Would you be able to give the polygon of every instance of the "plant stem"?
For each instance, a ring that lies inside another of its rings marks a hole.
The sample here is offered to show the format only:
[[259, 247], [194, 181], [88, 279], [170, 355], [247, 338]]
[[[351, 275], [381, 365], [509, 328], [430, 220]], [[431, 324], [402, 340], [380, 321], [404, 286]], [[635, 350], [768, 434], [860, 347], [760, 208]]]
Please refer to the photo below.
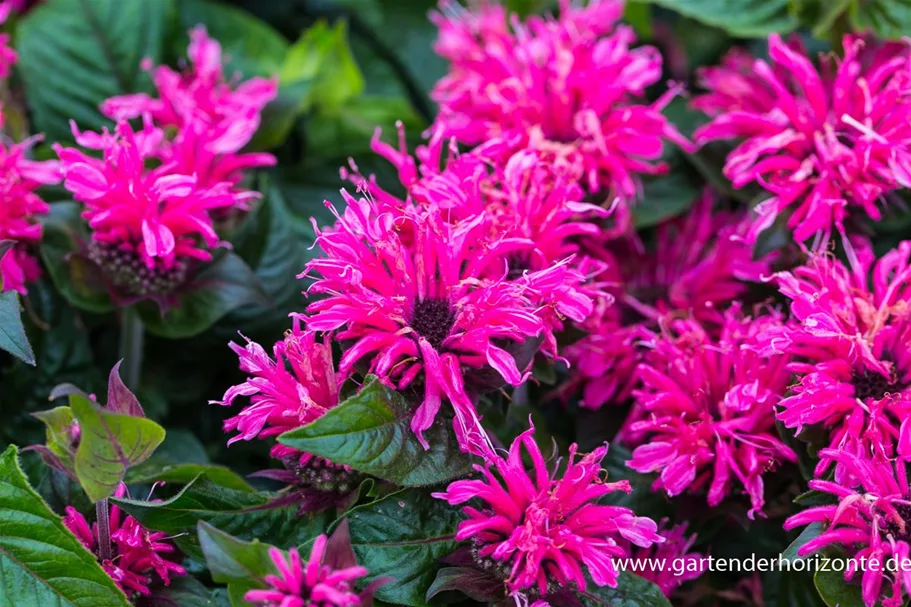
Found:
[[121, 311], [120, 357], [123, 361], [121, 369], [123, 382], [129, 389], [134, 391], [138, 390], [140, 381], [143, 357], [144, 328], [138, 313], [134, 307], [125, 307]]
[[99, 551], [99, 557], [103, 561], [112, 559], [111, 533], [110, 529], [109, 508], [109, 500], [106, 498], [95, 504], [98, 529]]

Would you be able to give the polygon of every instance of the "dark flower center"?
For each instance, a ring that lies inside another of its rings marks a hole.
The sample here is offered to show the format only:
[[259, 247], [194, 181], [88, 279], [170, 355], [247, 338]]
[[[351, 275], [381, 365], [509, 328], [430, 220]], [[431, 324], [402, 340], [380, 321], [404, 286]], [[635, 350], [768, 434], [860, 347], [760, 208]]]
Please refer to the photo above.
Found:
[[440, 350], [443, 342], [449, 335], [455, 321], [455, 315], [448, 301], [441, 299], [424, 299], [426, 300], [415, 301], [409, 325], [417, 334], [427, 340], [436, 350]]
[[325, 493], [331, 493], [346, 494], [352, 492], [360, 479], [360, 474], [343, 465], [336, 464], [327, 459], [314, 457], [303, 466], [297, 465], [294, 471], [302, 486], [312, 488]]
[[882, 399], [886, 393], [893, 393], [902, 391], [905, 387], [900, 382], [893, 378], [888, 378], [876, 371], [865, 369], [862, 371], [854, 371], [852, 382], [855, 388], [855, 396], [861, 400], [871, 399], [876, 400]]
[[156, 265], [150, 269], [140, 256], [132, 251], [122, 249], [117, 246], [93, 241], [88, 245], [88, 256], [91, 261], [100, 267], [107, 280], [125, 294], [134, 296], [159, 295], [171, 293], [187, 281], [188, 274], [187, 264], [178, 260], [171, 268]]
[[894, 519], [886, 516], [885, 513], [881, 513], [880, 526], [883, 531], [887, 534], [891, 534], [896, 541], [911, 541], [911, 504], [897, 503], [891, 503], [906, 526], [903, 532], [901, 526]]

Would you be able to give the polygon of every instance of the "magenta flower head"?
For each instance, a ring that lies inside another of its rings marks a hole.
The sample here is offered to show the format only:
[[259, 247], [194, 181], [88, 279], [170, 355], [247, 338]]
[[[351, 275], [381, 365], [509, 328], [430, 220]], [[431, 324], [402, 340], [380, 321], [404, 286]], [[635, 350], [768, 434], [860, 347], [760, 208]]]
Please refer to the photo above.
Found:
[[[899, 607], [906, 602], [906, 593], [911, 594], [911, 572], [907, 569], [911, 558], [911, 499], [905, 463], [881, 458], [877, 456], [859, 456], [844, 450], [825, 449], [820, 453], [825, 457], [836, 461], [859, 486], [842, 484], [836, 481], [816, 479], [809, 481], [810, 489], [832, 495], [837, 499], [837, 504], [811, 507], [787, 519], [784, 525], [787, 530], [815, 523], [822, 523], [824, 531], [798, 549], [799, 556], [806, 556], [828, 546], [839, 545], [848, 552], [849, 561], [844, 574], [845, 580], [852, 581], [859, 573], [863, 601], [867, 607], [872, 607], [880, 603], [885, 607]], [[886, 597], [884, 585], [891, 586], [891, 596]], [[896, 558], [897, 568], [886, 564]]]
[[668, 598], [678, 588], [686, 582], [700, 577], [707, 568], [702, 554], [690, 550], [696, 540], [696, 534], [687, 535], [687, 522], [671, 526], [666, 518], [659, 522], [658, 534], [664, 538], [664, 543], [657, 543], [645, 548], [631, 546], [630, 559], [638, 565], [627, 565], [627, 570], [634, 570], [636, 574], [655, 583]]
[[[432, 494], [455, 506], [473, 501], [462, 509], [469, 518], [459, 524], [456, 540], [470, 541], [477, 565], [499, 576], [508, 594], [546, 596], [572, 583], [580, 590], [587, 588], [586, 571], [596, 585], [616, 587], [618, 573], [612, 559], [626, 555], [626, 541], [643, 548], [665, 541], [656, 533], [657, 525], [650, 519], [637, 516], [627, 508], [598, 504], [599, 498], [618, 490], [630, 492], [629, 481], [604, 482], [601, 462], [607, 452], [606, 444], [577, 460], [577, 446], [571, 445], [565, 471], [561, 478], [555, 478], [548, 469], [542, 453], [534, 440], [532, 427], [513, 442], [506, 459], [495, 455], [483, 466], [475, 466], [483, 479], [454, 481], [445, 492]], [[523, 459], [523, 448], [533, 467], [527, 472]]]
[[[338, 404], [338, 386], [329, 338], [319, 341], [313, 332], [301, 330], [296, 320], [293, 327], [272, 349], [272, 356], [260, 345], [248, 339], [246, 347], [231, 342], [230, 346], [239, 357], [241, 370], [250, 375], [244, 383], [228, 388], [222, 400], [209, 403], [230, 407], [239, 397], [249, 397], [251, 403], [237, 415], [224, 421], [224, 432], [240, 432], [228, 441], [229, 446], [237, 441], [270, 438], [310, 423]], [[319, 511], [346, 501], [356, 488], [360, 476], [348, 467], [275, 443], [269, 453], [282, 462], [284, 469], [272, 469], [259, 472], [254, 476], [279, 481], [290, 486], [276, 504], [295, 503], [304, 511]]]
[[[292, 330], [273, 346], [272, 356], [260, 345], [247, 339], [246, 347], [231, 342], [230, 347], [239, 357], [241, 370], [251, 375], [244, 383], [228, 388], [221, 401], [210, 401], [210, 403], [230, 407], [238, 397], [250, 397], [250, 403], [240, 414], [225, 421], [224, 432], [240, 432], [228, 441], [229, 445], [241, 440], [274, 437], [313, 421], [338, 404], [338, 387], [329, 339], [319, 342], [312, 331], [302, 331], [296, 321]], [[274, 457], [281, 458], [297, 453], [293, 449], [277, 443], [270, 452]]]
[[[665, 139], [688, 145], [660, 112], [673, 93], [650, 105], [644, 100], [644, 89], [660, 80], [662, 59], [657, 49], [649, 46], [630, 47], [636, 42], [632, 28], [615, 25], [623, 11], [623, 2], [612, 0], [594, 1], [585, 6], [562, 0], [559, 18], [531, 17], [522, 24], [496, 2], [476, 2], [467, 10], [451, 0], [443, 0], [440, 12], [431, 16], [440, 31], [435, 51], [451, 63], [450, 72], [433, 88], [432, 97], [441, 106], [437, 121], [444, 129], [444, 135], [470, 145], [483, 144], [484, 153], [497, 157], [525, 147], [541, 151], [556, 165], [565, 167], [590, 193], [631, 202], [640, 191], [640, 175], [662, 172], [664, 167], [656, 162], [661, 157]], [[616, 217], [618, 230], [625, 231], [631, 222], [628, 204], [619, 205]]]
[[463, 449], [486, 448], [487, 443], [465, 381], [473, 371], [496, 377], [515, 386], [527, 379], [526, 369], [547, 328], [532, 300], [541, 273], [530, 273], [514, 281], [502, 274], [494, 279], [488, 278], [491, 264], [502, 263], [501, 246], [486, 246], [486, 216], [455, 224], [444, 221], [439, 209], [409, 207], [391, 214], [383, 204], [371, 198], [355, 199], [345, 192], [348, 208], [332, 230], [318, 230], [316, 243], [324, 255], [308, 263], [302, 276], [315, 279], [307, 294], [316, 296], [303, 316], [310, 330], [335, 332], [335, 339], [346, 347], [338, 369], [343, 378], [352, 374], [359, 361], [388, 385], [400, 390], [414, 388], [421, 396], [410, 426], [427, 449], [422, 432], [431, 426], [446, 397], [454, 409], [456, 431]]
[[799, 46], [785, 44], [777, 33], [769, 36], [769, 55], [772, 65], [761, 59], [749, 61], [740, 51], [729, 57], [722, 66], [703, 73], [702, 78], [710, 93], [693, 102], [716, 117], [694, 134], [697, 144], [725, 138], [740, 141], [728, 156], [724, 172], [737, 188], [755, 181], [774, 196], [764, 208], [773, 216], [790, 209], [789, 225], [798, 241], [804, 241], [818, 233], [829, 236], [835, 228], [842, 230], [850, 213], [857, 213], [877, 221], [881, 218], [880, 202], [885, 194], [911, 183], [911, 157], [905, 149], [911, 136], [911, 75], [907, 45], [894, 43], [867, 50], [863, 39], [850, 35], [844, 37], [844, 57], [819, 72]]
[[[911, 458], [911, 313], [908, 308], [911, 301], [911, 242], [905, 241], [876, 262], [870, 243], [860, 239], [845, 242], [849, 261], [848, 266], [824, 253], [812, 254], [806, 264], [792, 271], [777, 274], [776, 279], [781, 293], [790, 299], [793, 323], [768, 333], [766, 339], [769, 350], [790, 353], [796, 357], [790, 367], [798, 379], [790, 395], [781, 401], [778, 417], [786, 427], [796, 428], [798, 433], [806, 426], [821, 425], [830, 432], [830, 446], [862, 457], [871, 454], [892, 458], [896, 453]], [[819, 476], [828, 469], [830, 461], [823, 457], [816, 471]], [[841, 468], [836, 468], [838, 482], [846, 481]]]
[[[23, 294], [27, 292], [26, 283], [33, 281], [41, 274], [38, 262], [29, 252], [29, 246], [39, 243], [42, 233], [42, 227], [37, 221], [38, 216], [48, 213], [49, 207], [34, 191], [41, 186], [59, 183], [61, 179], [59, 163], [52, 161], [34, 161], [28, 159], [28, 150], [38, 138], [33, 138], [21, 143], [7, 144], [0, 142], [0, 191], [4, 200], [0, 207], [0, 290], [5, 291], [13, 290]], [[0, 113], [0, 127], [4, 120]]]
[[[125, 516], [117, 506], [111, 506], [109, 515], [110, 525], [110, 554], [105, 555], [100, 545], [101, 539], [97, 523], [90, 525], [84, 516], [72, 507], [67, 507], [63, 523], [80, 541], [87, 549], [95, 554], [105, 571], [125, 594], [149, 596], [152, 583], [159, 580], [166, 586], [170, 584], [170, 575], [186, 575], [185, 569], [166, 557], [175, 550], [164, 532], [154, 532], [146, 529], [130, 516]], [[114, 493], [114, 497], [125, 497], [127, 488], [121, 484]]]
[[274, 547], [268, 550], [277, 573], [265, 576], [266, 589], [249, 590], [243, 598], [257, 607], [369, 607], [372, 603], [372, 592], [391, 580], [384, 578], [375, 580], [358, 593], [355, 588], [356, 581], [368, 575], [368, 570], [356, 564], [348, 532], [348, 524], [346, 519], [336, 530], [330, 538], [324, 535], [317, 537], [313, 544], [308, 562], [304, 563], [297, 548], [292, 548], [286, 557], [283, 552]]
[[190, 31], [190, 43], [188, 48], [189, 66], [185, 73], [178, 73], [166, 66], [148, 67], [158, 92], [157, 99], [143, 93], [110, 98], [101, 105], [102, 113], [116, 120], [131, 119], [147, 115], [160, 127], [172, 127], [177, 130], [174, 138], [164, 143], [158, 152], [163, 162], [174, 165], [181, 174], [195, 175], [201, 185], [209, 187], [226, 182], [231, 184], [235, 208], [246, 209], [249, 200], [256, 197], [257, 193], [237, 188], [245, 170], [275, 164], [275, 157], [267, 153], [239, 153], [250, 141], [259, 127], [264, 106], [276, 97], [278, 89], [277, 79], [252, 78], [239, 84], [224, 77], [221, 45], [209, 36], [204, 26], [198, 26]]
[[115, 291], [134, 297], [166, 295], [186, 280], [189, 266], [196, 261], [212, 260], [211, 250], [219, 245], [220, 241], [213, 226], [211, 211], [233, 205], [229, 184], [223, 183], [210, 187], [200, 184], [195, 176], [177, 172], [172, 164], [163, 164], [153, 169], [146, 169], [146, 161], [153, 157], [162, 140], [163, 132], [146, 121], [141, 131], [135, 131], [124, 121], [118, 123], [114, 132], [79, 132], [73, 123], [73, 132], [78, 145], [104, 153], [101, 159], [86, 154], [80, 150], [55, 144], [54, 148], [60, 158], [65, 178], [64, 185], [85, 207], [83, 215], [92, 231], [92, 241], [88, 245], [88, 257], [99, 266]]
[[628, 239], [616, 240], [606, 244], [600, 240], [588, 239], [582, 251], [603, 261], [606, 268], [600, 278], [606, 292], [614, 296], [616, 302], [612, 307], [602, 304], [579, 326], [588, 334], [564, 349], [563, 354], [570, 364], [570, 380], [557, 391], [564, 401], [582, 389], [580, 406], [597, 410], [608, 403], [623, 404], [637, 383], [636, 369], [641, 357], [641, 342], [647, 339], [661, 317], [683, 313], [701, 322], [714, 333], [723, 322], [723, 311], [749, 290], [749, 284], [771, 275], [772, 254], [754, 260], [753, 251], [760, 224], [744, 213], [715, 209], [715, 195], [707, 189], [696, 201], [687, 215], [666, 221], [658, 226], [654, 245], [645, 249], [640, 242]]
[[725, 314], [720, 337], [714, 340], [699, 323], [691, 320], [666, 321], [660, 334], [654, 334], [639, 370], [642, 387], [634, 392], [635, 407], [623, 436], [636, 448], [628, 465], [639, 472], [661, 472], [654, 486], [674, 497], [686, 490], [695, 491], [706, 489], [709, 506], [716, 506], [738, 486], [749, 496], [751, 507], [747, 515], [763, 514], [763, 474], [785, 461], [796, 461], [795, 453], [779, 439], [775, 428], [774, 409], [791, 382], [785, 355], [762, 356], [759, 335], [765, 328], [781, 323], [780, 315], [772, 311], [756, 318], [745, 317], [736, 305]]
[[[393, 164], [407, 193], [403, 200], [380, 188], [374, 177], [368, 178], [343, 170], [343, 175], [380, 203], [398, 211], [413, 206], [437, 212], [444, 221], [454, 226], [474, 221], [483, 216], [486, 230], [477, 230], [475, 246], [500, 250], [502, 259], [488, 267], [484, 277], [495, 281], [505, 275], [512, 280], [520, 278], [551, 332], [562, 331], [565, 319], [580, 323], [592, 313], [592, 300], [605, 296], [592, 279], [603, 271], [603, 264], [580, 254], [580, 237], [597, 237], [603, 230], [595, 221], [611, 216], [612, 210], [581, 201], [585, 192], [563, 170], [549, 163], [541, 152], [523, 149], [509, 157], [501, 167], [478, 152], [460, 154], [454, 141], [449, 140], [449, 156], [444, 158], [444, 140], [441, 127], [434, 127], [427, 145], [417, 147], [416, 161], [408, 151], [403, 127], [400, 123], [398, 149], [381, 141], [377, 129], [372, 142], [372, 149]], [[551, 356], [557, 356], [556, 342], [548, 331], [544, 351]]]

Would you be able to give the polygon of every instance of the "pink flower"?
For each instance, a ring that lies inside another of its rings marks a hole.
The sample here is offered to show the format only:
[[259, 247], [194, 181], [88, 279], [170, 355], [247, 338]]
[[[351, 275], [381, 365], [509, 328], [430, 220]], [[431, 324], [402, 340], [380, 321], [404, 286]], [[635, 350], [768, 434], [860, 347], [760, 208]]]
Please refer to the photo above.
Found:
[[[459, 154], [454, 142], [450, 141], [449, 156], [444, 159], [442, 129], [433, 129], [428, 145], [417, 147], [418, 164], [408, 152], [403, 128], [400, 123], [398, 149], [380, 141], [378, 129], [372, 141], [372, 149], [393, 164], [406, 191], [405, 199], [398, 198], [379, 187], [375, 178], [342, 172], [360, 189], [396, 213], [413, 205], [438, 213], [443, 220], [456, 226], [483, 217], [486, 229], [476, 232], [483, 241], [475, 245], [500, 249], [503, 260], [488, 267], [485, 278], [496, 279], [504, 275], [524, 281], [542, 317], [553, 332], [562, 330], [566, 317], [579, 323], [591, 314], [592, 300], [604, 295], [590, 279], [603, 271], [602, 264], [578, 254], [580, 236], [596, 237], [603, 229], [593, 221], [611, 215], [610, 209], [583, 202], [584, 192], [564, 171], [548, 163], [541, 153], [531, 150], [522, 150], [510, 156], [501, 167], [479, 153]], [[556, 343], [548, 332], [545, 352], [556, 356]]]
[[[911, 241], [905, 241], [876, 262], [869, 242], [854, 238], [853, 243], [845, 241], [849, 261], [848, 266], [824, 253], [812, 254], [806, 264], [792, 271], [776, 274], [776, 280], [782, 294], [791, 300], [792, 324], [769, 332], [765, 337], [770, 351], [791, 353], [795, 358], [789, 367], [798, 377], [791, 395], [781, 401], [778, 417], [786, 427], [796, 428], [798, 433], [806, 426], [818, 424], [829, 430], [831, 448], [850, 452], [861, 457], [872, 454], [890, 458], [897, 453], [911, 458], [911, 327], [911, 264]], [[824, 457], [815, 471], [820, 476], [830, 465]], [[838, 482], [846, 482], [842, 469], [836, 468]]]
[[[111, 555], [103, 559], [98, 524], [89, 525], [85, 517], [73, 507], [67, 507], [63, 523], [80, 541], [85, 547], [96, 555], [105, 571], [126, 595], [138, 594], [145, 596], [150, 594], [149, 586], [153, 583], [153, 573], [167, 586], [170, 582], [170, 574], [186, 575], [185, 568], [163, 557], [174, 551], [174, 546], [166, 540], [167, 534], [163, 532], [153, 532], [144, 528], [132, 516], [125, 516], [117, 506], [111, 506], [109, 515], [111, 536]], [[115, 497], [124, 497], [127, 488], [121, 484], [115, 492]]]
[[200, 186], [211, 187], [224, 183], [231, 184], [235, 208], [246, 209], [250, 199], [258, 197], [258, 193], [238, 188], [246, 169], [275, 165], [275, 157], [267, 153], [239, 153], [250, 141], [260, 126], [263, 107], [276, 97], [278, 89], [277, 79], [252, 78], [239, 84], [226, 80], [223, 71], [222, 49], [217, 41], [209, 37], [203, 25], [191, 30], [188, 52], [190, 67], [183, 73], [177, 73], [167, 66], [149, 67], [159, 97], [153, 98], [144, 93], [110, 98], [102, 104], [102, 113], [117, 120], [137, 118], [148, 114], [159, 127], [176, 127], [176, 133], [173, 139], [163, 143], [157, 153], [163, 162], [173, 165], [182, 174], [195, 175]]
[[581, 388], [583, 392], [580, 406], [597, 410], [608, 403], [623, 404], [636, 384], [635, 370], [641, 357], [639, 344], [662, 317], [683, 313], [705, 324], [712, 334], [723, 321], [723, 311], [748, 291], [749, 284], [771, 274], [772, 254], [754, 260], [753, 251], [760, 225], [746, 214], [714, 209], [715, 197], [706, 189], [687, 215], [664, 222], [658, 226], [654, 246], [646, 249], [637, 241], [629, 239], [611, 241], [589, 240], [582, 250], [588, 254], [603, 259], [605, 269], [598, 279], [604, 289], [617, 300], [613, 306], [600, 305], [580, 326], [588, 335], [563, 350], [570, 365], [570, 379], [558, 392], [565, 401]]
[[841, 231], [850, 212], [862, 213], [877, 222], [881, 217], [879, 204], [885, 194], [911, 183], [911, 157], [905, 148], [911, 137], [911, 74], [908, 69], [908, 47], [902, 44], [885, 44], [874, 52], [864, 52], [865, 40], [851, 35], [844, 37], [844, 57], [820, 74], [798, 45], [787, 46], [776, 33], [769, 37], [769, 54], [773, 67], [760, 58], [750, 62], [738, 51], [719, 68], [702, 73], [702, 81], [711, 91], [693, 103], [717, 116], [694, 134], [698, 144], [720, 139], [736, 139], [741, 142], [728, 156], [724, 171], [736, 188], [755, 182], [773, 194], [768, 211], [774, 216], [792, 207], [788, 224], [798, 241], [804, 241], [820, 231], [827, 237], [835, 226]]
[[[630, 560], [638, 564], [638, 568], [631, 564], [627, 564], [627, 570], [633, 571], [640, 576], [655, 583], [668, 598], [685, 582], [699, 578], [704, 572], [703, 554], [689, 551], [696, 540], [696, 534], [686, 535], [687, 523], [669, 526], [666, 518], [659, 523], [658, 533], [666, 541], [644, 548], [631, 548]], [[656, 566], [657, 563], [664, 563], [664, 566]]]
[[73, 123], [73, 131], [77, 143], [86, 148], [104, 152], [101, 160], [74, 148], [66, 148], [56, 143], [54, 147], [62, 163], [66, 187], [77, 200], [85, 204], [84, 216], [93, 232], [93, 240], [101, 248], [151, 269], [172, 270], [183, 265], [189, 260], [211, 260], [210, 250], [220, 244], [210, 214], [212, 210], [232, 206], [232, 195], [228, 184], [220, 184], [210, 187], [200, 184], [195, 176], [177, 172], [173, 165], [163, 164], [153, 169], [146, 169], [146, 161], [154, 155], [162, 140], [162, 131], [146, 122], [142, 130], [135, 133], [126, 121], [118, 123], [114, 133], [80, 133]]
[[[37, 217], [48, 212], [50, 207], [34, 192], [39, 186], [59, 183], [61, 179], [59, 164], [54, 161], [33, 161], [28, 159], [28, 150], [38, 138], [33, 138], [18, 144], [0, 144], [0, 195], [2, 199], [0, 206], [0, 241], [10, 241], [11, 248], [0, 254], [0, 291], [14, 290], [25, 295], [27, 291], [25, 284], [34, 280], [41, 274], [38, 262], [28, 251], [28, 246], [40, 242], [43, 227], [37, 222]], [[2, 115], [0, 115], [0, 126], [2, 126]]]
[[509, 242], [487, 245], [484, 215], [454, 225], [443, 220], [439, 209], [408, 207], [397, 212], [371, 198], [356, 199], [344, 192], [349, 207], [332, 230], [317, 230], [317, 244], [324, 256], [309, 262], [302, 276], [316, 278], [307, 293], [323, 296], [310, 304], [304, 317], [310, 330], [335, 332], [335, 340], [347, 345], [338, 369], [342, 378], [350, 376], [359, 360], [390, 386], [403, 390], [414, 384], [424, 394], [410, 425], [427, 449], [423, 433], [434, 421], [445, 397], [455, 409], [457, 434], [464, 449], [481, 448], [487, 444], [465, 382], [471, 372], [491, 370], [504, 381], [515, 386], [527, 379], [526, 367], [547, 327], [537, 312], [533, 290], [549, 279], [559, 283], [565, 265], [512, 280], [502, 274], [490, 279], [490, 268], [497, 264], [503, 269], [502, 252]]
[[[18, 59], [18, 54], [12, 47], [10, 43], [10, 35], [5, 33], [0, 35], [0, 79], [6, 80], [11, 75], [13, 67]], [[1, 12], [3, 7], [0, 7]]]
[[626, 401], [637, 384], [636, 370], [641, 358], [639, 343], [650, 334], [642, 323], [624, 324], [622, 317], [623, 313], [618, 305], [611, 305], [604, 309], [599, 309], [580, 327], [588, 333], [579, 340], [563, 349], [563, 353], [570, 366], [570, 377], [557, 390], [555, 395], [566, 401], [581, 390], [580, 407], [597, 410], [609, 403], [619, 405]]
[[[464, 480], [453, 482], [446, 491], [432, 495], [456, 506], [476, 499], [478, 507], [466, 506], [462, 510], [469, 518], [459, 524], [456, 540], [471, 542], [473, 555], [481, 567], [501, 573], [508, 594], [538, 593], [545, 597], [556, 589], [572, 583], [584, 591], [586, 587], [586, 570], [596, 585], [616, 587], [618, 573], [612, 560], [627, 554], [622, 544], [627, 541], [644, 548], [665, 540], [656, 533], [657, 525], [650, 519], [637, 516], [627, 508], [597, 504], [600, 497], [618, 490], [629, 492], [631, 488], [627, 481], [603, 483], [601, 461], [608, 451], [605, 445], [576, 461], [577, 445], [571, 445], [565, 474], [559, 479], [553, 478], [534, 439], [532, 427], [513, 442], [506, 459], [493, 455], [485, 466], [474, 466], [484, 477], [479, 480]], [[524, 468], [522, 446], [533, 465], [531, 474]]]
[[388, 582], [387, 578], [376, 580], [359, 593], [355, 589], [355, 581], [368, 575], [368, 570], [355, 563], [345, 520], [330, 538], [322, 534], [315, 539], [308, 562], [303, 562], [297, 548], [291, 548], [286, 559], [283, 552], [275, 548], [270, 548], [269, 553], [277, 573], [267, 575], [264, 580], [268, 588], [248, 591], [244, 596], [245, 600], [258, 607], [358, 607], [371, 604], [373, 590]]
[[[271, 358], [262, 346], [248, 339], [245, 347], [232, 343], [228, 344], [240, 359], [240, 369], [251, 375], [244, 383], [228, 388], [221, 401], [209, 402], [230, 407], [238, 397], [250, 397], [250, 403], [240, 414], [224, 421], [225, 432], [236, 431], [240, 433], [228, 441], [229, 445], [241, 440], [272, 437], [310, 423], [338, 404], [338, 387], [329, 340], [320, 343], [313, 332], [300, 330], [296, 322], [294, 328], [273, 346]], [[290, 448], [277, 443], [271, 450], [272, 457], [280, 458], [300, 454]]]
[[[850, 558], [844, 576], [846, 581], [853, 580], [860, 572], [862, 597], [866, 607], [872, 607], [880, 601], [886, 607], [899, 607], [906, 602], [902, 592], [911, 593], [911, 575], [906, 566], [911, 556], [911, 494], [904, 462], [882, 459], [877, 456], [857, 455], [843, 450], [825, 449], [820, 454], [834, 460], [847, 471], [850, 478], [858, 480], [859, 487], [826, 480], [816, 479], [809, 481], [809, 487], [813, 490], [834, 495], [838, 504], [811, 507], [787, 519], [784, 526], [787, 530], [819, 522], [825, 527], [822, 533], [798, 549], [798, 555], [805, 556], [830, 545], [839, 545], [846, 549]], [[897, 559], [897, 571], [887, 571], [887, 562], [893, 558]], [[869, 564], [873, 559], [879, 560], [879, 567], [869, 565], [860, 570], [858, 564], [864, 562]], [[891, 586], [891, 596], [885, 597], [884, 583]]]
[[[444, 1], [432, 18], [441, 31], [435, 49], [451, 63], [451, 72], [437, 83], [431, 95], [441, 108], [436, 122], [444, 128], [444, 135], [470, 145], [482, 144], [483, 154], [500, 158], [524, 147], [540, 151], [558, 166], [564, 167], [592, 193], [631, 202], [640, 191], [640, 175], [660, 173], [666, 168], [656, 162], [661, 156], [665, 139], [688, 145], [661, 113], [671, 94], [650, 105], [644, 101], [644, 90], [661, 78], [661, 55], [654, 46], [629, 47], [636, 42], [632, 28], [614, 25], [623, 13], [623, 3], [613, 0], [595, 1], [584, 7], [562, 0], [559, 19], [532, 17], [522, 24], [497, 3], [483, 1], [467, 11], [455, 2]], [[621, 204], [616, 213], [617, 229], [622, 232], [630, 227], [629, 205]]]
[[691, 320], [666, 321], [659, 336], [654, 334], [639, 370], [642, 387], [634, 392], [635, 407], [623, 436], [636, 448], [628, 465], [639, 472], [660, 472], [654, 488], [664, 490], [671, 496], [708, 487], [707, 499], [710, 506], [716, 506], [731, 493], [733, 484], [739, 484], [751, 500], [750, 518], [761, 512], [764, 503], [762, 475], [782, 461], [796, 461], [796, 455], [776, 435], [773, 409], [791, 383], [785, 355], [762, 356], [759, 335], [763, 330], [780, 322], [780, 316], [773, 312], [754, 318], [744, 317], [736, 305], [725, 315], [719, 339], [712, 339], [702, 326]]

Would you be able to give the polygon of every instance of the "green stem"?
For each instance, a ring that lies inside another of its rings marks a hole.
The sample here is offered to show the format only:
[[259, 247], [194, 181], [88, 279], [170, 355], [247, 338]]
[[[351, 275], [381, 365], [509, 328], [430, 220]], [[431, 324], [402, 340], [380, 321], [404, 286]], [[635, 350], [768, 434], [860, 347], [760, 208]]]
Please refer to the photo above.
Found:
[[121, 311], [120, 357], [123, 361], [121, 368], [121, 374], [124, 384], [130, 389], [134, 391], [138, 390], [140, 381], [143, 358], [144, 328], [135, 307], [125, 307]]

